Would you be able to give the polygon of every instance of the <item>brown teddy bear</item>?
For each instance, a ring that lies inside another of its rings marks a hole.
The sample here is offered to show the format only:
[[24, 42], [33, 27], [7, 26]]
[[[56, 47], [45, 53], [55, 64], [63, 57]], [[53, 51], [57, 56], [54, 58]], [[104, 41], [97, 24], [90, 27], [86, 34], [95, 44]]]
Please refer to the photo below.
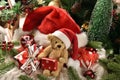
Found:
[[[57, 60], [58, 62], [58, 69], [56, 71], [52, 71], [52, 72], [48, 70], [44, 70], [43, 73], [44, 74], [48, 76], [51, 74], [55, 76], [58, 76], [60, 71], [62, 68], [64, 63], [67, 63], [68, 59], [68, 56], [72, 58], [74, 60], [76, 60], [78, 57], [78, 47], [80, 39], [82, 38], [82, 36], [85, 36], [81, 33], [82, 35], [79, 36], [71, 30], [66, 28], [62, 28], [58, 30], [57, 30], [51, 34], [48, 35], [48, 39], [50, 40], [51, 44], [47, 47], [45, 48], [43, 52], [38, 55], [38, 59], [40, 59], [44, 57], [52, 58]], [[45, 66], [51, 68], [49, 65], [53, 65], [48, 62], [49, 61], [44, 61], [44, 63], [48, 63], [50, 64], [46, 64], [49, 66]], [[69, 56], [68, 54], [69, 51]], [[81, 38], [79, 39], [77, 38]], [[83, 42], [82, 40], [81, 42]], [[80, 45], [82, 45], [81, 43]]]
[[62, 40], [61, 40], [57, 37], [51, 34], [48, 35], [48, 40], [52, 43], [44, 49], [43, 52], [38, 55], [38, 59], [43, 59], [41, 58], [47, 57], [51, 59], [51, 58], [57, 60], [57, 65], [58, 63], [57, 68], [57, 70], [53, 71], [55, 70], [51, 71], [47, 69], [44, 69], [43, 71], [43, 75], [50, 76], [51, 76], [51, 75], [56, 77], [57, 76], [58, 76], [64, 64], [67, 63], [68, 59], [68, 52], [66, 48], [66, 46]]

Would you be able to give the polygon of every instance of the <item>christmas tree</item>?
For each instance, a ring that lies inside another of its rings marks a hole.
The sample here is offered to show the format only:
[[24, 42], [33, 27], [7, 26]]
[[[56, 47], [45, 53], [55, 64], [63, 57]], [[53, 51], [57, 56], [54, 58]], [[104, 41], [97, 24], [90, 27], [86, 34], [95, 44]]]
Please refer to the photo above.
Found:
[[110, 29], [110, 28], [112, 21], [112, 14], [111, 16], [113, 5], [112, 0], [98, 0], [96, 4], [92, 13], [91, 18], [89, 25], [88, 36], [90, 41], [100, 41], [106, 43], [107, 41], [106, 40], [108, 36]]

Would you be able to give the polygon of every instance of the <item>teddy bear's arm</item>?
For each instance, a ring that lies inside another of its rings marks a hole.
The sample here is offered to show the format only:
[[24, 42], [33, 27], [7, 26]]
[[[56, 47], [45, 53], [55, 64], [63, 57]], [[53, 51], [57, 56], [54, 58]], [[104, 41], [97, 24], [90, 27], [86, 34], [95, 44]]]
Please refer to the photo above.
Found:
[[51, 46], [50, 45], [44, 49], [43, 52], [42, 52], [38, 55], [38, 59], [40, 59], [44, 57], [47, 57], [50, 53], [52, 50]]
[[68, 59], [68, 51], [66, 50], [64, 50], [60, 58], [59, 57], [59, 61], [63, 63], [67, 63]]

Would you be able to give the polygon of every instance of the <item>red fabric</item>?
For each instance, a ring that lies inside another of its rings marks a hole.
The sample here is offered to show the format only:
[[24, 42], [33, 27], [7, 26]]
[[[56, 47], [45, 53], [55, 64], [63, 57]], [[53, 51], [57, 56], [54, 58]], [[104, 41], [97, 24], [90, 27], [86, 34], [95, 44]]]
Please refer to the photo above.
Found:
[[91, 65], [91, 66], [95, 64], [98, 60], [98, 55], [96, 51], [92, 48], [88, 48], [84, 47], [85, 48], [79, 48], [78, 54], [79, 52], [79, 58], [78, 59], [80, 62], [81, 66], [83, 66], [83, 63], [82, 65], [81, 61], [82, 59], [87, 68], [90, 64], [87, 64], [86, 61], [93, 63]]
[[71, 55], [74, 60], [77, 59], [78, 51], [78, 42], [76, 34], [72, 31], [68, 29], [64, 28], [60, 29], [60, 31], [64, 33], [69, 39], [71, 41], [72, 47], [72, 51]]
[[23, 31], [28, 31], [32, 30], [36, 28], [37, 29], [41, 32], [45, 34], [53, 33], [55, 31], [62, 28], [66, 28], [70, 29], [74, 32], [76, 33], [80, 33], [80, 28], [70, 16], [66, 11], [60, 8], [55, 7], [51, 6], [43, 6], [45, 7], [40, 7], [36, 9], [27, 15], [25, 22], [23, 26]]
[[[17, 55], [14, 57], [20, 62], [18, 63], [24, 64], [29, 57], [28, 48], [26, 48]], [[34, 51], [36, 50], [36, 46], [38, 45], [34, 44], [32, 45], [34, 48], [33, 52]], [[40, 51], [41, 53], [41, 50]], [[38, 52], [38, 54], [39, 54], [39, 53]]]
[[42, 58], [41, 61], [41, 68], [43, 69], [47, 69], [53, 71], [57, 70], [58, 64], [57, 60], [49, 58]]

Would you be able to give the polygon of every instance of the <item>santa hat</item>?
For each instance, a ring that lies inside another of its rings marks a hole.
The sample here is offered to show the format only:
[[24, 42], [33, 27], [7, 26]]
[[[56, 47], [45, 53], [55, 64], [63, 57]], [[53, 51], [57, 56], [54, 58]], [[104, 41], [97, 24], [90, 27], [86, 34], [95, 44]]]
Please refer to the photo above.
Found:
[[64, 9], [56, 7], [50, 6], [43, 6], [45, 7], [40, 7], [36, 9], [27, 15], [23, 26], [23, 31], [30, 31], [34, 29], [35, 29], [39, 30], [40, 34], [39, 32], [40, 36], [42, 34], [40, 33], [45, 34], [53, 33], [53, 32], [62, 28], [66, 28], [72, 30], [76, 35], [77, 33], [78, 43], [78, 47], [82, 47], [86, 45], [87, 43], [87, 39], [88, 41], [86, 33], [81, 32], [80, 27], [78, 25], [70, 16]]
[[78, 33], [80, 32], [80, 28], [76, 23], [64, 9], [52, 6], [43, 6], [45, 7], [40, 7], [29, 13], [28, 14], [26, 17], [23, 27], [23, 31], [30, 31], [34, 29], [38, 29], [41, 33], [46, 34], [52, 33], [57, 30], [63, 28], [68, 28], [72, 30], [73, 32]]
[[72, 54], [71, 55], [73, 59], [77, 59], [78, 49], [78, 42], [76, 34], [71, 30], [69, 29], [64, 28], [60, 29], [56, 31], [53, 33], [51, 34], [57, 37], [64, 42], [65, 45], [67, 49], [71, 47], [72, 44]]

